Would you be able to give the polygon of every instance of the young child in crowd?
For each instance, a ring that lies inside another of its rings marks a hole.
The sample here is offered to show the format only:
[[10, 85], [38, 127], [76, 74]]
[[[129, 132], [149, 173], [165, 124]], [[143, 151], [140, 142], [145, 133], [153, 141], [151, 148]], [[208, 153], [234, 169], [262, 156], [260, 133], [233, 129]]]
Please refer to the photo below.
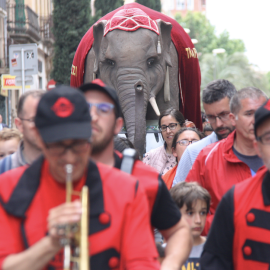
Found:
[[0, 131], [0, 160], [4, 158], [6, 156], [12, 154], [18, 149], [20, 140], [22, 139], [22, 135], [17, 129], [13, 129], [5, 128], [4, 129]]
[[195, 182], [180, 182], [170, 189], [170, 193], [173, 199], [179, 208], [183, 218], [185, 218], [189, 225], [191, 229], [193, 238], [193, 247], [190, 254], [189, 258], [181, 270], [188, 270], [186, 269], [199, 270], [199, 261], [206, 239], [205, 237], [201, 236], [201, 234], [204, 228], [208, 211], [209, 211], [211, 198], [207, 190], [203, 188]]

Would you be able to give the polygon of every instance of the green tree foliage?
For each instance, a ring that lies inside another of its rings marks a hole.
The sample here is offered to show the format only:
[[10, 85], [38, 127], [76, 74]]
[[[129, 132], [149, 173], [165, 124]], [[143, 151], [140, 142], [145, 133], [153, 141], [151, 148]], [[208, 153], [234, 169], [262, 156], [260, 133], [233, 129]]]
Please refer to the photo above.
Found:
[[175, 19], [182, 27], [190, 29], [190, 33], [189, 34], [192, 39], [197, 39], [198, 43], [194, 45], [196, 49], [199, 53], [203, 54], [207, 53], [211, 53], [213, 49], [218, 48], [224, 48], [229, 56], [230, 55], [236, 52], [245, 52], [245, 46], [242, 40], [236, 39], [229, 39], [229, 34], [226, 30], [218, 36], [215, 33], [215, 28], [203, 14], [198, 12], [188, 12], [186, 16], [183, 19], [180, 14], [176, 14]]
[[200, 61], [201, 74], [202, 76], [201, 89], [204, 89], [207, 84], [215, 79], [226, 79], [233, 83], [237, 90], [246, 87], [251, 86], [256, 87], [266, 92], [269, 97], [270, 89], [268, 83], [267, 76], [263, 73], [258, 71], [256, 66], [250, 64], [247, 58], [243, 53], [236, 52], [230, 55], [227, 54], [214, 56], [212, 53], [206, 54], [203, 55]]
[[159, 0], [137, 0], [134, 2], [136, 2], [152, 9], [157, 11], [161, 12], [161, 1]]
[[71, 0], [67, 1], [61, 0], [53, 0], [54, 7], [53, 16], [53, 32], [55, 39], [54, 48], [53, 69], [51, 75], [54, 80], [58, 83], [69, 84], [70, 82], [70, 77], [72, 62], [78, 45], [81, 39], [86, 32], [90, 26], [90, 0]]
[[95, 22], [107, 14], [123, 5], [124, 5], [124, 0], [96, 0], [94, 4], [95, 6], [95, 11], [94, 22]]
[[[190, 12], [182, 18], [180, 14], [176, 14], [175, 19], [181, 26], [190, 30], [189, 36], [194, 39], [198, 39], [198, 43], [195, 46], [198, 52], [200, 64], [202, 81], [201, 82], [201, 89], [204, 89], [207, 84], [216, 79], [226, 79], [232, 82], [238, 90], [245, 87], [251, 86], [256, 87], [266, 92], [269, 97], [270, 95], [270, 71], [266, 74], [259, 71], [257, 67], [249, 63], [248, 59], [244, 54], [245, 48], [244, 41], [237, 39], [230, 39], [229, 34], [226, 30], [218, 36], [215, 33], [215, 28], [202, 13]], [[216, 48], [223, 48], [226, 50], [226, 54], [218, 54], [215, 57], [211, 51]]]
[[230, 39], [229, 37], [229, 33], [226, 31], [222, 32], [216, 41], [215, 48], [223, 48], [225, 49], [227, 54], [230, 55], [236, 52], [244, 52], [245, 50], [245, 46], [243, 41], [239, 39]]
[[269, 93], [270, 91], [270, 70], [266, 75], [266, 79], [267, 78]]

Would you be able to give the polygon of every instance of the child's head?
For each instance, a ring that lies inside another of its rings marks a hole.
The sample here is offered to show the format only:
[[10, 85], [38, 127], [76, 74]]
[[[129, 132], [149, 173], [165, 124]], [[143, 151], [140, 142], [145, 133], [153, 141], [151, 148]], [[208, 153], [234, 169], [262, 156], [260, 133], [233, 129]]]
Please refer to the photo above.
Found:
[[191, 183], [184, 182], [180, 182], [170, 189], [170, 193], [173, 199], [179, 208], [182, 215], [186, 220], [191, 228], [193, 237], [199, 237], [204, 228], [206, 220], [206, 216], [209, 210], [211, 197], [207, 190], [203, 188], [195, 182], [189, 182]]
[[19, 143], [22, 138], [22, 134], [16, 129], [14, 129], [4, 128], [4, 129], [0, 131], [0, 159], [3, 159], [4, 157], [13, 153], [16, 151], [19, 145]]

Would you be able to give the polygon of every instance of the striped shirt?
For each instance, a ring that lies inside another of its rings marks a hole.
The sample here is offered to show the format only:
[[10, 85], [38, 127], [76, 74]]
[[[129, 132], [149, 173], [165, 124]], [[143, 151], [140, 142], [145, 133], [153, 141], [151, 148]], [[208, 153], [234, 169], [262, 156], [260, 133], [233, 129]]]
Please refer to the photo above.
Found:
[[184, 152], [182, 156], [178, 165], [176, 174], [173, 182], [173, 186], [178, 183], [181, 182], [185, 181], [186, 178], [195, 160], [202, 149], [208, 145], [209, 145], [218, 141], [217, 135], [214, 132], [205, 138], [195, 143], [188, 146]]

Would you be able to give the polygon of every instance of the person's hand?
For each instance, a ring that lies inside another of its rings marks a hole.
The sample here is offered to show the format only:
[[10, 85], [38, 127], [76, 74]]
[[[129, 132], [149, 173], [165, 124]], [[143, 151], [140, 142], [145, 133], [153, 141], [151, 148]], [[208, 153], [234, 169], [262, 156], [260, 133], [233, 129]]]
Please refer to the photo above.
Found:
[[81, 217], [82, 209], [81, 202], [78, 200], [75, 201], [70, 203], [65, 203], [58, 206], [54, 208], [50, 209], [47, 221], [48, 223], [48, 229], [49, 235], [52, 239], [55, 244], [58, 245], [60, 244], [60, 240], [63, 239], [73, 238], [77, 223], [80, 221]]
[[186, 120], [185, 123], [185, 127], [187, 127], [196, 128], [195, 124], [191, 121]]

